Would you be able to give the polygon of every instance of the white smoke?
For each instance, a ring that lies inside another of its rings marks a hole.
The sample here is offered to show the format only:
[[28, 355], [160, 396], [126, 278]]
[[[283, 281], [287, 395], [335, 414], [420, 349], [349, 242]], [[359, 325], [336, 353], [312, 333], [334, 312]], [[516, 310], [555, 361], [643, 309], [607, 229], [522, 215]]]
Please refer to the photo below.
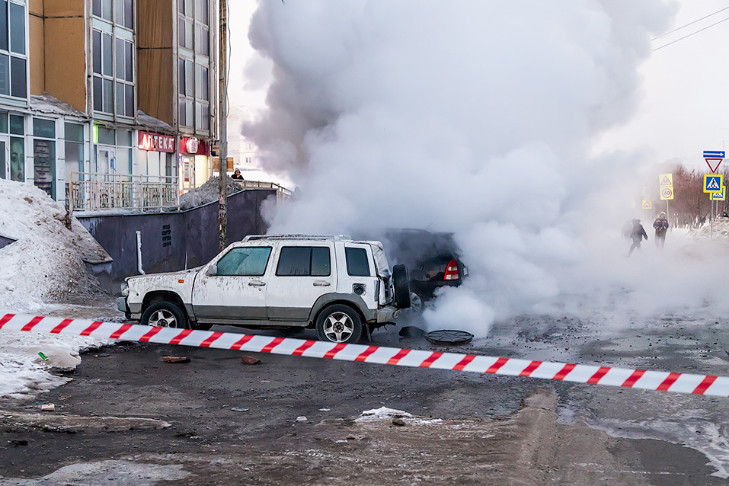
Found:
[[443, 292], [436, 310], [424, 314], [434, 327], [458, 326], [485, 335], [491, 322], [521, 312], [566, 308], [557, 298], [573, 293], [598, 292], [603, 284], [619, 288], [630, 283], [620, 230], [623, 221], [633, 217], [622, 203], [635, 193], [634, 164], [622, 155], [599, 159], [590, 156], [590, 143], [606, 129], [631, 117], [640, 96], [637, 68], [651, 54], [650, 38], [666, 28], [673, 8], [661, 0], [576, 0], [571, 2], [459, 0], [349, 0], [261, 1], [248, 35], [254, 48], [272, 60], [274, 80], [269, 90], [265, 117], [245, 130], [264, 152], [267, 168], [290, 171], [301, 189], [294, 203], [281, 206], [273, 217], [271, 231], [346, 233], [386, 227], [422, 228], [454, 232], [472, 274], [462, 287]]

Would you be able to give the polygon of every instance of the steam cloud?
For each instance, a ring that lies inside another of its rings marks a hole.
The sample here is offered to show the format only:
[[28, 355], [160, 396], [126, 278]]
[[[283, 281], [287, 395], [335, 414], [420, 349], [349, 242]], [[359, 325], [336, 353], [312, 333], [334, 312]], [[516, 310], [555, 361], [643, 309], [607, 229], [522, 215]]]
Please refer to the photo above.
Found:
[[[564, 297], [579, 294], [604, 304], [618, 294], [623, 302], [653, 311], [663, 305], [635, 285], [641, 271], [661, 271], [660, 257], [645, 249], [641, 255], [625, 259], [628, 244], [621, 240], [620, 225], [635, 215], [625, 205], [635, 193], [635, 162], [620, 154], [601, 158], [590, 156], [590, 145], [601, 132], [631, 117], [640, 96], [637, 66], [651, 54], [650, 38], [666, 29], [673, 8], [660, 0], [588, 0], [564, 2], [523, 1], [361, 0], [342, 1], [290, 0], [283, 2], [262, 1], [252, 20], [249, 37], [254, 48], [274, 63], [265, 117], [244, 129], [263, 151], [268, 169], [289, 171], [300, 186], [296, 202], [276, 208], [270, 232], [321, 232], [339, 234], [388, 227], [422, 228], [454, 232], [472, 275], [461, 288], [447, 290], [425, 317], [435, 328], [465, 328], [484, 336], [492, 322], [521, 312], [580, 311]], [[682, 294], [665, 288], [665, 296]]]

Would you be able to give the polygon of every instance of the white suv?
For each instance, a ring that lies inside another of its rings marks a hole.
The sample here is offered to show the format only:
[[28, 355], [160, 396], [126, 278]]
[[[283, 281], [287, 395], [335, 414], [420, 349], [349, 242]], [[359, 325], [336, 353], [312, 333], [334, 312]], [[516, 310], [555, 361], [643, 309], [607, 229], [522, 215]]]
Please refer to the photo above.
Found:
[[250, 236], [231, 245], [202, 267], [176, 272], [128, 277], [116, 305], [131, 319], [139, 320], [145, 325], [186, 328], [207, 329], [214, 324], [237, 325], [252, 328], [287, 329], [316, 328], [319, 339], [337, 342], [357, 342], [364, 334], [368, 339], [372, 330], [392, 321], [400, 309], [410, 307], [410, 294], [406, 267], [399, 265], [390, 273], [382, 243], [374, 241], [357, 241], [341, 236], [278, 235], [274, 236]]

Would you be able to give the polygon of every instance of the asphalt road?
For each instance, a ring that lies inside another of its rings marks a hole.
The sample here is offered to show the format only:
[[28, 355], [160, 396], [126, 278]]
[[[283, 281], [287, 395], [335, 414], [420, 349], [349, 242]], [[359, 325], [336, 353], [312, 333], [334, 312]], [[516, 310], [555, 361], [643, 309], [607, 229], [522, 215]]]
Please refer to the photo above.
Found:
[[[239, 483], [274, 484], [299, 482], [316, 484], [475, 483], [539, 484], [548, 481], [566, 484], [726, 484], [724, 468], [729, 466], [727, 399], [621, 389], [520, 378], [260, 354], [261, 365], [243, 365], [240, 352], [126, 343], [86, 353], [71, 382], [33, 400], [0, 401], [0, 485], [49, 483], [74, 484], [206, 484]], [[726, 375], [728, 334], [720, 320], [676, 317], [614, 325], [611, 332], [596, 332], [596, 323], [556, 317], [526, 316], [496, 326], [489, 337], [449, 351]], [[374, 334], [376, 344], [443, 350], [420, 338], [402, 339], [392, 330]], [[361, 419], [362, 412], [383, 407], [405, 411], [413, 416]], [[190, 363], [172, 364], [161, 361], [165, 355], [190, 357]], [[55, 412], [39, 414], [39, 403], [55, 403]]]

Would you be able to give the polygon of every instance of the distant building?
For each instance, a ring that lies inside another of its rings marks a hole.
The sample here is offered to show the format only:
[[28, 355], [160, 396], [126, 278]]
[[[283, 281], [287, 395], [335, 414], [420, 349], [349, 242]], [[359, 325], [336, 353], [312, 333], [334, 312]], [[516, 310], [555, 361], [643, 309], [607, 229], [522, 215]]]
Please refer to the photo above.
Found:
[[202, 184], [212, 175], [210, 148], [217, 132], [217, 0], [9, 0], [0, 2], [0, 177], [35, 184], [57, 200], [65, 201], [75, 209], [170, 207], [176, 203], [179, 192]]

